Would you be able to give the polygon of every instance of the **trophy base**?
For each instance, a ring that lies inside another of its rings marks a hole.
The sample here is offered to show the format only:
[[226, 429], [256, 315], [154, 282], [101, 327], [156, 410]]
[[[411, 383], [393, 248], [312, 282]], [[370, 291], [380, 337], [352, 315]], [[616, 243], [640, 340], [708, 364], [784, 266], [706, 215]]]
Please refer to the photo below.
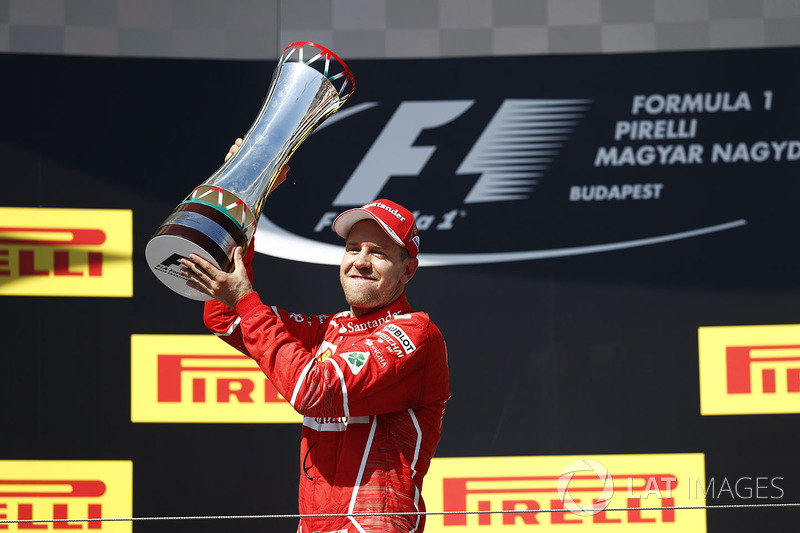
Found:
[[188, 278], [181, 272], [182, 266], [179, 259], [188, 258], [191, 253], [202, 257], [218, 268], [221, 266], [208, 253], [195, 243], [185, 238], [175, 235], [161, 235], [152, 238], [148, 243], [145, 252], [146, 260], [151, 270], [162, 283], [175, 292], [187, 298], [200, 301], [212, 300], [211, 297], [186, 285]]
[[148, 243], [145, 252], [146, 260], [151, 270], [159, 280], [176, 293], [191, 299], [203, 301], [210, 300], [210, 297], [186, 285], [187, 277], [181, 272], [183, 268], [179, 260], [193, 254], [204, 258], [217, 268], [224, 271], [230, 271], [233, 266], [232, 257], [236, 246], [247, 247], [247, 240], [240, 228], [229, 218], [213, 206], [204, 203], [184, 202], [167, 219]]

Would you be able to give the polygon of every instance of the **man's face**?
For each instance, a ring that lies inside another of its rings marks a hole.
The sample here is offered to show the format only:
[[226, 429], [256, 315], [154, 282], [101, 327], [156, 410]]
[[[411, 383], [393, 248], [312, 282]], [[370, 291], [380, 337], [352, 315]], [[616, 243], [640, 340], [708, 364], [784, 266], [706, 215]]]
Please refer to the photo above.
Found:
[[346, 242], [345, 252], [340, 266], [340, 280], [347, 301], [354, 315], [360, 316], [380, 308], [393, 301], [403, 292], [405, 283], [409, 281], [416, 270], [418, 263], [417, 258], [410, 258], [406, 250], [397, 244], [373, 220], [362, 220], [355, 224], [351, 229]]

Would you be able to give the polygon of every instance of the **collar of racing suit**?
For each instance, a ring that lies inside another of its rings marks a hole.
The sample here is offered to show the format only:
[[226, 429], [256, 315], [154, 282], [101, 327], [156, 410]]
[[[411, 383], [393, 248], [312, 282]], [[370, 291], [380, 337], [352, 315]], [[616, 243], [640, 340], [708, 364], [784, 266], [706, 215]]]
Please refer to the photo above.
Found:
[[368, 314], [357, 317], [351, 317], [349, 311], [341, 313], [335, 318], [339, 326], [339, 333], [342, 335], [353, 335], [372, 330], [381, 325], [389, 321], [398, 315], [410, 313], [411, 309], [406, 296], [404, 291], [398, 298], [389, 304], [379, 309]]

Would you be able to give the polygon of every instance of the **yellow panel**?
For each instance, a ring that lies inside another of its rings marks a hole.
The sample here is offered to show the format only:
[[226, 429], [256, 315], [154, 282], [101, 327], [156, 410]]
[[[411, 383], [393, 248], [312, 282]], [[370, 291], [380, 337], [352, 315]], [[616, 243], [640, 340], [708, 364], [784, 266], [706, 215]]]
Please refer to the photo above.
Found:
[[698, 332], [701, 414], [706, 415], [800, 413], [800, 325], [765, 325], [752, 326], [700, 327]]
[[133, 296], [132, 243], [132, 210], [25, 208], [0, 208], [0, 295], [39, 296], [129, 297]]
[[[0, 520], [45, 520], [123, 518], [132, 518], [133, 466], [131, 461], [13, 461], [1, 460], [0, 468]], [[36, 529], [44, 530], [61, 529], [75, 529], [123, 533], [132, 531], [132, 521], [95, 521], [49, 523], [3, 524], [0, 527], [12, 531]]]
[[302, 417], [280, 396], [255, 362], [213, 335], [131, 335], [131, 418], [132, 422], [197, 423], [302, 423]]
[[[543, 530], [592, 529], [600, 531], [697, 533], [706, 531], [706, 510], [673, 510], [666, 507], [705, 505], [705, 467], [703, 453], [685, 454], [658, 454], [575, 456], [547, 456], [434, 458], [424, 482], [423, 496], [428, 511], [443, 511], [451, 514], [427, 516], [426, 533], [454, 533], [470, 531], [505, 531], [528, 530], [533, 526]], [[516, 513], [510, 512], [482, 513], [478, 511], [511, 511], [536, 510], [557, 512]], [[588, 513], [564, 504], [568, 496]], [[603, 493], [609, 499], [592, 508]], [[627, 511], [609, 510], [634, 507], [639, 509]], [[614, 492], [608, 492], [609, 483]], [[463, 511], [475, 514], [457, 514]], [[576, 469], [574, 465], [586, 465]]]

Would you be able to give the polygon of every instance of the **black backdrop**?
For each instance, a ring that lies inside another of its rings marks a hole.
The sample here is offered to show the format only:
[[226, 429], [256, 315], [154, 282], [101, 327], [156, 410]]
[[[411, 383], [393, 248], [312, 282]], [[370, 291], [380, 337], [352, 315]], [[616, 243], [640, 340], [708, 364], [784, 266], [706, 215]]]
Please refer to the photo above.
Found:
[[[310, 138], [293, 159], [290, 181], [269, 198], [265, 211], [273, 221], [309, 235], [313, 225], [401, 100], [476, 99], [477, 123], [455, 123], [434, 142], [451, 160], [432, 159], [425, 172], [449, 177], [503, 98], [585, 98], [593, 101], [528, 202], [539, 209], [532, 214], [511, 201], [502, 206], [464, 206], [449, 196], [453, 180], [414, 182], [422, 210], [471, 209], [463, 233], [422, 235], [423, 251], [453, 253], [478, 239], [486, 251], [513, 250], [515, 234], [527, 234], [517, 249], [552, 248], [645, 238], [745, 218], [745, 226], [704, 236], [608, 252], [539, 260], [422, 268], [408, 289], [413, 307], [429, 312], [448, 342], [453, 397], [448, 404], [438, 456], [577, 455], [704, 452], [708, 477], [782, 476], [785, 502], [800, 501], [800, 469], [795, 460], [797, 415], [700, 416], [697, 328], [702, 326], [800, 323], [796, 269], [797, 162], [779, 162], [600, 168], [591, 165], [598, 145], [611, 146], [614, 120], [630, 119], [631, 94], [776, 91], [771, 113], [698, 114], [698, 143], [800, 138], [798, 95], [797, 49], [607, 56], [351, 62], [358, 88], [349, 105], [380, 100], [378, 115], [335, 136], [335, 125]], [[134, 298], [2, 297], [3, 340], [0, 391], [3, 419], [0, 459], [133, 460], [135, 516], [279, 514], [296, 512], [298, 424], [151, 424], [130, 422], [130, 334], [203, 334], [200, 304], [173, 295], [148, 272], [143, 253], [148, 238], [179, 201], [217, 167], [232, 139], [246, 131], [263, 99], [273, 65], [262, 62], [147, 60], [1, 55], [3, 115], [0, 125], [0, 157], [5, 206], [133, 209]], [[261, 255], [255, 261], [256, 285], [265, 300], [291, 311], [324, 312], [343, 310], [336, 268]], [[569, 203], [565, 192], [571, 184], [664, 182], [664, 198], [648, 203]], [[796, 509], [709, 511], [708, 531], [794, 530]], [[137, 522], [136, 531], [292, 530], [295, 520], [241, 522]], [[395, 192], [413, 209], [414, 194], [388, 186], [385, 195]], [[718, 499], [708, 503], [755, 503]]]

